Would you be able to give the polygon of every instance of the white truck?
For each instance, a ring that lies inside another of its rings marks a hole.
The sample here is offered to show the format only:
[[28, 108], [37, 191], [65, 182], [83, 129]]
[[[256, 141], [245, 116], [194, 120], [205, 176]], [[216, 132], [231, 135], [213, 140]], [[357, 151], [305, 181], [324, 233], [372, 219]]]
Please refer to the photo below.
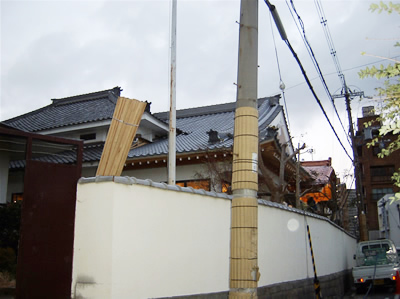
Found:
[[353, 256], [356, 261], [356, 265], [352, 270], [354, 282], [357, 291], [362, 291], [371, 284], [376, 285], [396, 286], [396, 279], [399, 279], [398, 275], [399, 267], [399, 259], [395, 245], [390, 239], [383, 239], [382, 240], [378, 240], [359, 242], [357, 245], [356, 254]]

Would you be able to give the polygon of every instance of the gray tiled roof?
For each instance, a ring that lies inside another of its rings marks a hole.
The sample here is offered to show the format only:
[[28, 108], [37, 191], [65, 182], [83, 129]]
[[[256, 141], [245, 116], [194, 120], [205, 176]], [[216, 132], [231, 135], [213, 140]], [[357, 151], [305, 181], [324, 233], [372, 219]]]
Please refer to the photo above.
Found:
[[[6, 121], [4, 123], [15, 128], [30, 132], [39, 132], [45, 130], [108, 119], [112, 119], [116, 101], [120, 93], [120, 88], [116, 87], [112, 89], [83, 95], [60, 99], [54, 99], [52, 104], [42, 108]], [[234, 117], [236, 102], [230, 103], [178, 110], [176, 124], [178, 132], [176, 142], [177, 153], [185, 153], [218, 149], [232, 149], [233, 141]], [[271, 122], [283, 109], [279, 104], [279, 95], [272, 97], [258, 99], [260, 140], [267, 137], [267, 129]], [[168, 139], [165, 135], [163, 138], [157, 139], [151, 143], [131, 150], [127, 158], [147, 157], [168, 154]], [[93, 145], [84, 145], [83, 162], [100, 160], [104, 144], [97, 144]], [[219, 135], [219, 142], [210, 143], [208, 134], [210, 130], [217, 131]], [[168, 112], [152, 114], [153, 116], [167, 123], [168, 119]], [[11, 165], [16, 168], [23, 167], [22, 161], [14, 161]], [[60, 159], [59, 163], [63, 163]]]
[[120, 94], [120, 88], [116, 87], [113, 89], [60, 99], [53, 99], [51, 104], [42, 108], [20, 116], [4, 121], [4, 123], [12, 127], [28, 132], [39, 132], [45, 130], [85, 123], [110, 119], [112, 118], [117, 98]]
[[313, 184], [317, 185], [320, 184], [325, 184], [329, 183], [331, 175], [334, 170], [331, 166], [325, 166], [327, 165], [321, 166], [310, 166], [302, 165], [302, 168], [306, 170], [314, 179]]
[[[231, 136], [233, 136], [234, 124], [235, 102], [225, 104], [178, 110], [176, 114], [176, 125], [183, 133], [176, 136], [176, 147], [177, 153], [185, 153], [209, 150], [222, 149], [227, 149], [231, 148], [233, 144], [233, 140]], [[278, 105], [279, 96], [268, 98], [258, 99], [260, 140], [264, 138], [267, 128], [272, 121], [282, 110], [282, 106]], [[157, 155], [166, 155], [168, 152], [168, 139], [166, 138], [131, 150], [128, 155], [128, 158], [133, 158]], [[207, 132], [211, 130], [219, 132], [220, 141], [215, 143], [210, 143]], [[168, 112], [154, 114], [154, 116], [167, 122]]]
[[[49, 153], [47, 154], [41, 155], [38, 157], [33, 157], [33, 161], [34, 160], [50, 163], [63, 164], [70, 164], [76, 162], [76, 153], [73, 151], [64, 151], [54, 154]], [[83, 162], [99, 161], [101, 157], [104, 145], [104, 143], [98, 143], [94, 144], [86, 145], [85, 144], [83, 154]], [[24, 168], [26, 164], [26, 160], [15, 160], [10, 162], [9, 167], [12, 169]]]

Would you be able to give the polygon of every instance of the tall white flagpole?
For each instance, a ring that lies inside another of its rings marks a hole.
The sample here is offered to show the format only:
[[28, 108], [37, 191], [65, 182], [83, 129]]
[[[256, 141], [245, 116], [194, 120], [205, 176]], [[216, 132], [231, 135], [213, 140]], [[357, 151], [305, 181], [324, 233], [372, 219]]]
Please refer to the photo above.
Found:
[[168, 161], [168, 185], [176, 185], [176, 44], [177, 4], [177, 0], [172, 0], [172, 12], [171, 35], [171, 58], [170, 81], [170, 103], [169, 126], [169, 138]]

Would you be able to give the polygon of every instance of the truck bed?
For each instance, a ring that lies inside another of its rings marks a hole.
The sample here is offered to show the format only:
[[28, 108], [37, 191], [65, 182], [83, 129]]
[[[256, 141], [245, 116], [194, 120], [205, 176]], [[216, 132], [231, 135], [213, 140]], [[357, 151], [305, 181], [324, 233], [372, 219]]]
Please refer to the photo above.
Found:
[[[399, 264], [387, 264], [385, 265], [377, 265], [354, 267], [352, 271], [354, 283], [364, 283], [369, 281], [373, 281], [377, 284], [383, 284], [380, 280], [388, 280], [393, 281], [393, 276], [396, 276], [396, 272], [399, 271]], [[361, 281], [362, 278], [365, 281]]]

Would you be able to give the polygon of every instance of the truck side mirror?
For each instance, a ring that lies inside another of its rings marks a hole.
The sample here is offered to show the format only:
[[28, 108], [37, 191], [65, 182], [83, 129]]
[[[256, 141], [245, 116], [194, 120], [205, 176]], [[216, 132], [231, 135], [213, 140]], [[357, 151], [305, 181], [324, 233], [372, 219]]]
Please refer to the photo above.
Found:
[[354, 253], [353, 258], [355, 261], [356, 259], [356, 255]]

